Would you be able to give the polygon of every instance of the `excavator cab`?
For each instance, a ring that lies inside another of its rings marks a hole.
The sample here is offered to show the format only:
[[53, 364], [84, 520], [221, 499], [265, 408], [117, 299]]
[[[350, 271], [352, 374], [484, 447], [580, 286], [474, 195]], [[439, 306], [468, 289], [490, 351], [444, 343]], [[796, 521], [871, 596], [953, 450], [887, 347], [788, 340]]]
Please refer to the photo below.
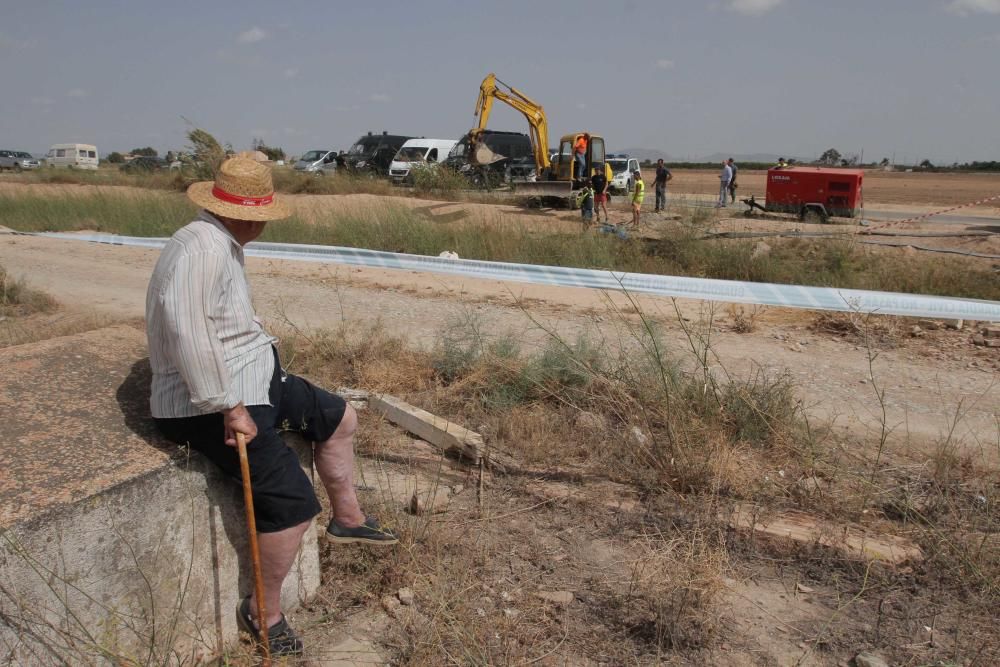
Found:
[[552, 162], [550, 180], [572, 182], [574, 190], [581, 187], [584, 178], [593, 176], [595, 166], [603, 167], [610, 182], [610, 168], [606, 162], [605, 144], [602, 137], [591, 135], [585, 154], [585, 168], [582, 174], [576, 174], [577, 164], [575, 158], [574, 147], [579, 139], [584, 136], [584, 132], [565, 135], [561, 138], [558, 158]]

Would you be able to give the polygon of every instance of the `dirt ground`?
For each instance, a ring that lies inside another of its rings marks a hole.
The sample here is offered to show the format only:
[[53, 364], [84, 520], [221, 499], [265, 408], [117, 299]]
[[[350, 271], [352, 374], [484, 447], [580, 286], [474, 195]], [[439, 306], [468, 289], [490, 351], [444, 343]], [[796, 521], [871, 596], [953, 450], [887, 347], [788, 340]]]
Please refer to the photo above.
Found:
[[[866, 205], [891, 205], [944, 207], [964, 204], [1000, 194], [1000, 175], [989, 173], [912, 173], [866, 170], [864, 177], [863, 188]], [[673, 176], [667, 189], [677, 194], [712, 194], [718, 192], [719, 170], [696, 170], [682, 169], [672, 170]], [[738, 197], [748, 197], [752, 194], [762, 200], [765, 191], [766, 171], [752, 170], [739, 170], [738, 175]], [[655, 174], [655, 169], [644, 169], [643, 178], [647, 184], [652, 184]], [[994, 204], [994, 215], [1000, 214], [1000, 204]]]
[[[247, 264], [259, 312], [273, 324], [289, 323], [300, 329], [332, 328], [345, 319], [363, 326], [379, 321], [390, 333], [405, 336], [414, 346], [431, 347], [449, 322], [473, 315], [498, 335], [512, 335], [527, 343], [544, 341], [548, 335], [542, 326], [571, 339], [587, 333], [618, 337], [610, 307], [631, 311], [632, 307], [622, 296], [581, 289], [503, 283], [379, 269], [330, 266], [249, 258]], [[840, 426], [867, 432], [875, 427], [875, 396], [870, 387], [867, 354], [856, 340], [811, 330], [814, 314], [797, 310], [761, 309], [755, 333], [735, 334], [727, 307], [715, 306], [714, 344], [721, 363], [734, 372], [747, 372], [754, 366], [791, 372], [807, 403], [819, 416], [837, 416]], [[885, 385], [892, 424], [906, 428], [912, 442], [928, 444], [942, 433], [959, 402], [974, 402], [961, 427], [977, 441], [995, 428], [995, 377], [1000, 368], [1000, 349], [974, 346], [970, 341], [973, 334], [968, 328], [961, 331], [929, 331], [919, 338], [901, 337], [892, 349], [881, 350], [874, 370]], [[0, 235], [0, 265], [63, 303], [89, 312], [121, 318], [143, 317], [146, 285], [158, 252], [154, 250], [7, 235]], [[662, 325], [674, 345], [683, 348], [684, 340], [671, 300], [641, 296], [639, 305]], [[680, 301], [681, 313], [692, 320], [705, 316], [707, 305], [700, 302]]]
[[[400, 654], [419, 664], [486, 664], [486, 655], [508, 655], [509, 663], [557, 666], [630, 664], [627, 657], [662, 642], [647, 592], [675, 579], [677, 572], [643, 571], [666, 550], [678, 550], [684, 577], [697, 575], [699, 560], [711, 557], [692, 541], [661, 541], [663, 531], [698, 525], [691, 518], [704, 509], [686, 506], [682, 496], [652, 501], [637, 488], [606, 479], [579, 478], [541, 466], [518, 475], [490, 477], [480, 486], [476, 470], [441, 458], [435, 451], [363, 411], [360, 442], [363, 502], [402, 528], [406, 539], [391, 553], [321, 547], [325, 577], [319, 597], [291, 618], [312, 648], [304, 666], [389, 664]], [[749, 378], [757, 368], [791, 377], [805, 412], [854, 443], [877, 443], [883, 424], [891, 431], [886, 454], [893, 462], [909, 460], [951, 438], [969, 462], [996, 466], [1000, 349], [974, 346], [971, 322], [960, 330], [926, 327], [914, 337], [910, 320], [883, 318], [872, 350], [838, 321], [822, 321], [812, 311], [738, 308], [641, 296], [634, 305], [619, 294], [395, 271], [248, 258], [247, 267], [258, 311], [271, 329], [291, 333], [341, 326], [379, 328], [419, 349], [432, 349], [456, 322], [476, 321], [485, 336], [516, 339], [529, 348], [543, 345], [553, 335], [627, 341], [638, 322], [635, 305], [661, 328], [670, 355], [689, 356], [687, 328], [711, 336], [717, 371]], [[894, 590], [865, 598], [844, 564], [819, 554], [750, 548], [745, 539], [727, 535], [721, 539], [736, 565], [724, 573], [718, 613], [668, 641], [685, 656], [646, 654], [642, 664], [740, 665], [844, 665], [869, 642], [902, 646], [912, 664], [935, 664], [947, 631], [964, 627], [962, 618], [938, 616], [933, 590]], [[0, 320], [0, 345], [21, 343], [41, 331], [47, 336], [143, 316], [146, 285], [159, 251], [0, 233], [0, 265], [63, 304], [57, 312]], [[478, 218], [558, 229], [577, 229], [576, 215], [555, 211], [527, 212], [514, 206], [347, 195], [291, 197], [307, 217], [330, 211], [370, 212], [394, 206], [413, 207], [432, 220], [451, 222]], [[449, 500], [446, 513], [415, 517], [402, 509], [414, 487], [441, 488]], [[722, 216], [710, 223], [716, 232], [787, 230], [788, 222]], [[948, 241], [996, 251], [994, 238]], [[489, 654], [448, 654], [457, 647], [490, 646]], [[32, 186], [37, 190], [89, 192], [79, 186]], [[922, 206], [943, 203], [927, 184]], [[956, 230], [924, 222], [920, 231]], [[717, 638], [703, 647], [693, 638], [700, 634]], [[24, 187], [2, 184], [0, 192], [22, 192]], [[672, 220], [650, 218], [652, 231]], [[291, 371], [309, 374], [291, 358]], [[628, 215], [620, 201], [613, 216]], [[502, 644], [517, 636], [525, 645]], [[885, 422], [878, 392], [884, 390]], [[748, 333], [738, 323], [752, 318]], [[820, 227], [794, 224], [805, 232]], [[699, 175], [708, 186], [714, 174]], [[979, 652], [996, 656], [995, 646]]]

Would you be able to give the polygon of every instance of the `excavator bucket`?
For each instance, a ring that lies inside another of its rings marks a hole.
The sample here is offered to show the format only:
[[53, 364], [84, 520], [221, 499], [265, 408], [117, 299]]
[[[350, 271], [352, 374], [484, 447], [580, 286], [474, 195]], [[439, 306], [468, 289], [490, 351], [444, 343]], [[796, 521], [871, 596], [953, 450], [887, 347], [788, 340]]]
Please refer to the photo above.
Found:
[[488, 165], [503, 159], [506, 157], [494, 152], [484, 143], [479, 143], [471, 153], [470, 160], [474, 165], [481, 166]]

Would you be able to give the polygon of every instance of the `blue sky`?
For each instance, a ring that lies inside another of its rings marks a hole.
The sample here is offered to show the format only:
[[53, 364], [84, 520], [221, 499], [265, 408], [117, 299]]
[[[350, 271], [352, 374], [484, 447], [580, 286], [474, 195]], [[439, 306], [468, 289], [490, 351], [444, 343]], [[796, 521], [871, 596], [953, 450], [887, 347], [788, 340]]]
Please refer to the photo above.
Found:
[[[103, 153], [151, 144], [162, 151], [185, 146], [186, 118], [242, 149], [258, 136], [295, 154], [310, 148], [344, 148], [367, 129], [454, 139], [471, 127], [478, 84], [489, 71], [545, 105], [552, 137], [582, 128], [605, 136], [611, 151], [640, 146], [692, 158], [719, 152], [815, 156], [827, 148], [902, 161], [955, 161], [1000, 159], [1000, 75], [1000, 0], [777, 0], [498, 2], [441, 1], [433, 2], [189, 2], [0, 0], [0, 147], [41, 152], [54, 142], [95, 142]], [[489, 125], [496, 129], [525, 130], [523, 118], [499, 104]]]

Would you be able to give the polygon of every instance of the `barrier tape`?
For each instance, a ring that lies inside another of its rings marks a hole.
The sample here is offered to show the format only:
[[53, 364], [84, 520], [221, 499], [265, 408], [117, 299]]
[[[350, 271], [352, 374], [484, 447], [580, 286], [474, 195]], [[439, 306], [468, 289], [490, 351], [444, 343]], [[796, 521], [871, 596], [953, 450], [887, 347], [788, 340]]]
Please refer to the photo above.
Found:
[[1000, 195], [996, 195], [990, 197], [948, 208], [924, 214], [903, 220], [889, 222], [869, 228], [858, 233], [862, 235], [867, 235], [874, 231], [888, 227], [910, 223], [951, 212], [959, 209], [981, 205], [996, 200], [1000, 199]]
[[[464, 277], [567, 287], [578, 287], [743, 304], [776, 306], [839, 312], [853, 312], [914, 317], [1000, 321], [1000, 302], [992, 301], [860, 290], [721, 280], [476, 260], [455, 259], [331, 246], [253, 242], [244, 249], [247, 256], [437, 273]], [[162, 248], [169, 239], [129, 237], [101, 234], [40, 233], [34, 235], [39, 236], [135, 247]]]

